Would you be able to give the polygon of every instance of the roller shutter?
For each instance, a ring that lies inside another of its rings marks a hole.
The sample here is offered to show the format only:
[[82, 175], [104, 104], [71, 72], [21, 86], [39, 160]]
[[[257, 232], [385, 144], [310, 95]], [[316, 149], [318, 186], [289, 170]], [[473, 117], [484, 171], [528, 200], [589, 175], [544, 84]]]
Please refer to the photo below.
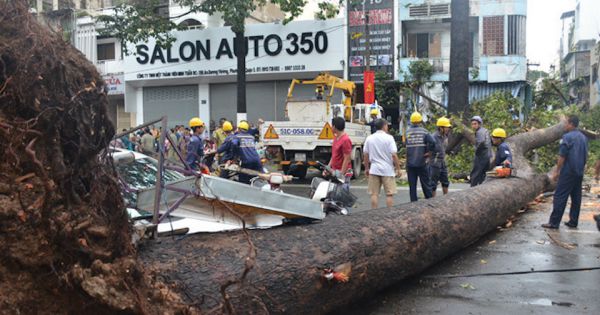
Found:
[[195, 117], [199, 115], [199, 106], [198, 85], [187, 85], [184, 86], [144, 87], [143, 92], [144, 113], [143, 117], [145, 122], [160, 118], [165, 114], [168, 118], [168, 124], [170, 128], [176, 125], [187, 125], [190, 118]]

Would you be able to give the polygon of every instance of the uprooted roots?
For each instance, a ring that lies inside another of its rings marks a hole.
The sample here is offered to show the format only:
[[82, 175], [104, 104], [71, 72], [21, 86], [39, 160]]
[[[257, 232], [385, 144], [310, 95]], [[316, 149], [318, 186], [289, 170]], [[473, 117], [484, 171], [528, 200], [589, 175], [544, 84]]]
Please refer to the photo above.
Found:
[[159, 282], [137, 262], [135, 250], [130, 243], [130, 228], [113, 170], [107, 166], [101, 153], [115, 133], [107, 114], [107, 101], [104, 83], [93, 66], [76, 50], [54, 33], [39, 25], [29, 13], [26, 1], [0, 0], [0, 144], [0, 255], [0, 313], [138, 313], [174, 313], [186, 310], [180, 298]]

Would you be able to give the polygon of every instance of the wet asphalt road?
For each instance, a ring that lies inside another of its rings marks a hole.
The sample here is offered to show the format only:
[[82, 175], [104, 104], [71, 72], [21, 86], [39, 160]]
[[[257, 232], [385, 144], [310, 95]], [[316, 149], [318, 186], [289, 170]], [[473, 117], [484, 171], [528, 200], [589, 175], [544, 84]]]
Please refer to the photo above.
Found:
[[[563, 225], [558, 231], [546, 231], [539, 226], [546, 222], [551, 211], [552, 199], [531, 207], [513, 220], [511, 226], [490, 233], [474, 244], [433, 266], [417, 277], [411, 278], [378, 293], [372, 298], [360, 301], [334, 313], [347, 315], [378, 314], [600, 314], [600, 270], [563, 271], [574, 268], [600, 268], [600, 235], [591, 216], [600, 211], [600, 199], [589, 193], [582, 203], [579, 229], [569, 229]], [[360, 198], [354, 211], [364, 211], [370, 208], [365, 179], [354, 181], [352, 191]], [[284, 187], [285, 192], [296, 194], [309, 194], [309, 180]], [[395, 204], [408, 202], [408, 187], [401, 187], [395, 198]], [[509, 274], [516, 272], [543, 271], [550, 271], [541, 273]], [[450, 187], [467, 190], [467, 185], [459, 184]], [[448, 275], [460, 275], [457, 277], [443, 277]], [[385, 205], [382, 197], [379, 205]], [[492, 272], [496, 275], [481, 275]]]

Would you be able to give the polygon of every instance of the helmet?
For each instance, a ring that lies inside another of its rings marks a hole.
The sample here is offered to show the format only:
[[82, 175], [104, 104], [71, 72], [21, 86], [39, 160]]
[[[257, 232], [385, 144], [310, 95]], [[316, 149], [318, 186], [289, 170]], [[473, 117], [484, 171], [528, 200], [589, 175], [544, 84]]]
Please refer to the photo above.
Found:
[[506, 131], [504, 129], [500, 128], [495, 128], [492, 133], [492, 137], [501, 138], [506, 138], [507, 136]]
[[245, 121], [241, 121], [239, 124], [238, 128], [242, 130], [248, 130], [249, 128], [249, 124]]
[[445, 117], [442, 117], [438, 119], [436, 125], [438, 127], [451, 127], [451, 124], [449, 119]]
[[204, 122], [199, 118], [197, 117], [193, 117], [189, 122], [189, 124], [190, 128], [204, 126]]
[[233, 130], [233, 126], [232, 125], [229, 121], [226, 121], [224, 122], [222, 127], [223, 131], [227, 131], [225, 132], [231, 131]]
[[379, 111], [377, 109], [373, 109], [370, 111], [370, 115], [378, 115]]
[[413, 112], [410, 117], [410, 122], [414, 124], [415, 123], [420, 123], [422, 122], [422, 118], [421, 114], [417, 112]]
[[473, 116], [471, 119], [471, 121], [476, 121], [480, 123], [478, 124], [483, 124], [483, 121], [481, 117], [479, 116]]

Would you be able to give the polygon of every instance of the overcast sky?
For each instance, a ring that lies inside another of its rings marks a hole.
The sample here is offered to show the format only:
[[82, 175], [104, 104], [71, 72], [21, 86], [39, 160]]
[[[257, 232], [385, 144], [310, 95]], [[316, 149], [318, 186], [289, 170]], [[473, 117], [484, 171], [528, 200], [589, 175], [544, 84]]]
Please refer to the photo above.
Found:
[[[566, 11], [575, 10], [575, 0], [528, 0], [527, 33], [527, 57], [531, 63], [540, 63], [541, 65], [538, 70], [548, 71], [550, 65], [558, 60], [558, 51], [560, 43], [561, 30], [562, 26], [560, 18], [561, 14]], [[537, 69], [534, 66], [530, 69]]]
[[[527, 57], [531, 63], [540, 63], [540, 67], [536, 68], [547, 72], [551, 64], [557, 60], [561, 33], [561, 22], [560, 17], [563, 12], [575, 9], [575, 0], [528, 0], [527, 35]], [[314, 16], [314, 11], [317, 10], [317, 3], [323, 0], [308, 0], [308, 3], [300, 19], [312, 19]], [[533, 67], [530, 69], [537, 69]]]

